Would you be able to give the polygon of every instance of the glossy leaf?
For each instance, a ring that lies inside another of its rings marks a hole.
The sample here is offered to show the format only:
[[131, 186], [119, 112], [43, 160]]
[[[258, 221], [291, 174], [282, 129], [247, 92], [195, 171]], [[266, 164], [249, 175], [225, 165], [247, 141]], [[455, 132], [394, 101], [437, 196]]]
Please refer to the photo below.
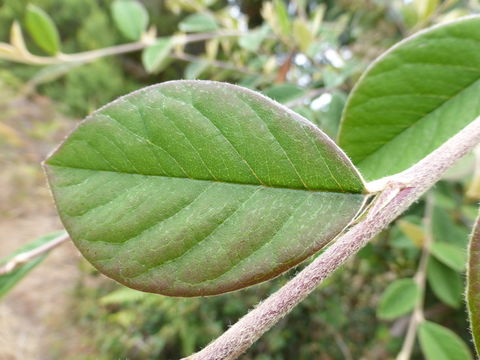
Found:
[[359, 80], [351, 94], [344, 112], [339, 137], [339, 143], [368, 180], [390, 175], [404, 170], [420, 160], [480, 115], [480, 50], [480, 16], [472, 16], [423, 31], [397, 44], [374, 62]]
[[476, 221], [470, 240], [469, 249], [469, 254], [467, 272], [467, 285], [466, 298], [472, 336], [473, 336], [474, 344], [478, 355], [480, 356], [480, 216]]
[[461, 306], [463, 294], [463, 284], [462, 275], [443, 264], [434, 258], [430, 258], [428, 263], [427, 274], [428, 282], [434, 293], [440, 300], [451, 307], [458, 308]]
[[218, 25], [214, 17], [208, 14], [199, 13], [193, 14], [188, 16], [179, 23], [179, 29], [184, 32], [204, 32], [213, 31], [218, 29]]
[[130, 40], [139, 40], [146, 29], [148, 25], [149, 18], [147, 10], [144, 7], [142, 3], [136, 0], [115, 0], [111, 7], [112, 16], [116, 26], [125, 37]]
[[100, 271], [126, 285], [141, 290], [179, 296], [190, 296], [216, 294], [237, 289], [269, 279], [297, 264], [319, 250], [350, 222], [362, 204], [364, 187], [362, 179], [340, 149], [317, 128], [305, 119], [267, 98], [250, 90], [228, 84], [206, 81], [173, 81], [150, 87], [123, 97], [99, 110], [85, 120], [46, 162], [46, 169], [63, 223], [79, 249]]
[[425, 321], [420, 324], [418, 331], [420, 346], [426, 360], [473, 360], [472, 356], [468, 347], [461, 338], [449, 329], [429, 321]]
[[466, 252], [461, 248], [457, 246], [448, 243], [440, 242], [434, 242], [431, 246], [431, 253], [435, 258], [449, 267], [459, 272], [463, 272], [465, 270], [466, 258]]
[[10, 34], [10, 44], [6, 44], [8, 50], [14, 50], [9, 52], [14, 56], [18, 55], [23, 56], [27, 55], [28, 57], [29, 52], [26, 46], [25, 41], [20, 24], [16, 21], [14, 21], [11, 27]]
[[173, 42], [171, 38], [160, 38], [153, 44], [145, 49], [142, 54], [142, 61], [145, 68], [149, 73], [157, 73], [164, 69], [168, 62], [168, 57], [171, 51], [173, 46]]
[[[6, 295], [14, 286], [47, 257], [48, 253], [45, 253], [18, 267], [12, 271], [6, 274], [0, 275], [0, 298]], [[0, 265], [6, 263], [16, 255], [35, 249], [64, 234], [63, 230], [58, 232], [52, 233], [41, 237], [23, 246], [9, 256], [0, 261]]]
[[412, 311], [419, 296], [419, 289], [417, 283], [411, 278], [397, 280], [390, 284], [382, 295], [377, 311], [378, 318], [389, 320], [402, 316]]
[[29, 4], [26, 10], [25, 25], [30, 35], [37, 45], [48, 54], [54, 55], [60, 51], [60, 38], [56, 27], [49, 15], [40, 8], [32, 4]]

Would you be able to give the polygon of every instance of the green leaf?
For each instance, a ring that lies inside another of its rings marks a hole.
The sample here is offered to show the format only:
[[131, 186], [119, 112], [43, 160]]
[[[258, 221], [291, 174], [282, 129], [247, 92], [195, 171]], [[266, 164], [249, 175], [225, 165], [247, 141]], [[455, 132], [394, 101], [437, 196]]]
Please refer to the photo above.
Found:
[[419, 20], [417, 11], [415, 6], [416, 5], [411, 2], [409, 3], [401, 3], [399, 11], [403, 20], [404, 26], [409, 29], [413, 28], [418, 22]]
[[184, 71], [184, 78], [188, 80], [191, 80], [196, 79], [200, 76], [203, 71], [207, 69], [209, 65], [209, 61], [207, 60], [200, 60], [198, 61], [190, 62], [186, 67]]
[[349, 97], [343, 116], [339, 139], [339, 144], [358, 166], [366, 179], [370, 180], [394, 174], [406, 169], [423, 158], [480, 115], [480, 98], [478, 94], [480, 90], [480, 16], [471, 16], [423, 31], [397, 44], [375, 61], [362, 76]]
[[463, 286], [464, 288], [462, 277], [459, 273], [451, 269], [434, 258], [430, 258], [428, 263], [427, 274], [428, 282], [434, 293], [441, 301], [450, 306], [457, 309], [461, 306], [463, 294]]
[[29, 4], [26, 10], [25, 25], [30, 35], [37, 45], [48, 54], [53, 55], [57, 54], [60, 49], [60, 38], [56, 27], [49, 15], [40, 8], [32, 4]]
[[246, 34], [238, 38], [238, 44], [243, 48], [252, 52], [256, 52], [270, 31], [269, 27], [264, 25], [261, 28], [250, 31]]
[[173, 81], [146, 88], [121, 98], [95, 112], [81, 124], [46, 162], [46, 170], [62, 221], [77, 246], [87, 259], [103, 273], [132, 288], [176, 296], [210, 295], [234, 290], [272, 278], [302, 261], [322, 248], [351, 221], [363, 203], [364, 184], [358, 173], [340, 149], [314, 125], [288, 109], [253, 91], [229, 84], [206, 81]]
[[418, 332], [420, 346], [426, 360], [473, 360], [472, 356], [468, 347], [461, 338], [449, 329], [429, 321], [425, 321], [420, 324]]
[[283, 104], [296, 99], [300, 98], [306, 91], [305, 89], [299, 86], [289, 83], [284, 83], [280, 84], [276, 84], [264, 90], [263, 93], [267, 96]]
[[462, 273], [465, 269], [466, 259], [466, 252], [461, 248], [457, 246], [448, 243], [440, 242], [434, 242], [431, 246], [431, 252], [434, 257], [438, 260], [452, 269]]
[[163, 70], [168, 63], [168, 58], [173, 46], [173, 42], [171, 38], [160, 38], [153, 44], [145, 49], [142, 54], [142, 61], [145, 68], [149, 73], [157, 73]]
[[276, 18], [278, 22], [281, 33], [285, 36], [290, 36], [291, 34], [291, 24], [288, 16], [288, 12], [284, 2], [282, 1], [284, 0], [274, 0], [274, 2], [273, 2]]
[[142, 292], [128, 288], [122, 287], [104, 296], [100, 300], [100, 305], [124, 304], [136, 302], [143, 299], [149, 295]]
[[147, 28], [149, 20], [149, 15], [142, 3], [136, 0], [115, 0], [111, 6], [111, 13], [116, 26], [125, 38], [132, 40], [139, 40]]
[[[35, 267], [41, 263], [49, 253], [45, 253], [29, 261], [6, 274], [0, 275], [0, 298], [4, 296], [22, 279]], [[37, 248], [52, 240], [65, 234], [64, 230], [58, 232], [52, 233], [41, 237], [23, 246], [9, 256], [1, 260], [0, 261], [0, 265], [5, 264], [10, 260], [17, 255]]]
[[179, 25], [179, 29], [184, 32], [204, 32], [213, 31], [218, 29], [218, 25], [214, 17], [208, 14], [200, 13], [196, 13], [198, 14], [193, 14], [188, 16], [181, 21]]
[[469, 249], [469, 254], [467, 270], [467, 283], [466, 298], [472, 336], [477, 353], [480, 357], [480, 217], [478, 217], [475, 224], [470, 240]]
[[397, 225], [400, 230], [414, 243], [416, 247], [421, 248], [422, 248], [424, 242], [425, 234], [423, 228], [419, 225], [415, 224], [404, 219], [401, 219], [397, 221]]
[[309, 28], [305, 20], [300, 18], [296, 18], [293, 23], [293, 36], [301, 51], [305, 53], [309, 50], [310, 46], [315, 39], [313, 34]]
[[338, 133], [338, 129], [340, 122], [342, 112], [345, 105], [346, 100], [346, 96], [343, 92], [337, 91], [339, 92], [333, 92], [331, 100], [328, 105], [326, 110], [319, 110], [323, 113], [321, 117], [321, 126], [322, 130], [326, 132], [330, 136], [335, 138]]
[[415, 305], [419, 295], [419, 290], [418, 286], [414, 280], [410, 278], [396, 280], [387, 287], [380, 300], [377, 312], [377, 316], [382, 319], [389, 320], [402, 316], [412, 311]]
[[428, 19], [434, 12], [438, 6], [439, 2], [439, 0], [414, 0], [413, 3], [414, 6], [418, 15], [418, 17], [420, 21], [424, 21]]
[[[456, 207], [453, 194], [442, 194], [447, 196], [451, 203], [450, 206], [443, 201], [443, 206], [435, 206], [434, 209], [432, 218], [433, 236], [436, 241], [448, 243], [463, 249], [466, 249], [468, 241], [468, 231], [466, 227], [457, 225], [448, 211], [446, 211], [444, 207], [449, 206]], [[437, 202], [442, 201], [441, 196], [436, 196]]]

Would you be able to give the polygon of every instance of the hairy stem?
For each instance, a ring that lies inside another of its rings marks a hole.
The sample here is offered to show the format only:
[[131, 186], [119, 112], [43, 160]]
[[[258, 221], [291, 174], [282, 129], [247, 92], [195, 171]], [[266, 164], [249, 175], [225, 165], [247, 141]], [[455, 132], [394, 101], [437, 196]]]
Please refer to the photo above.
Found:
[[13, 271], [17, 268], [35, 258], [55, 248], [69, 239], [69, 235], [65, 233], [65, 234], [59, 236], [46, 243], [41, 246], [30, 251], [24, 252], [19, 254], [14, 257], [4, 265], [0, 266], [0, 276], [9, 273]]
[[396, 360], [409, 360], [415, 344], [415, 340], [418, 326], [424, 319], [424, 314], [423, 310], [425, 294], [427, 266], [430, 255], [430, 248], [433, 241], [432, 232], [433, 198], [433, 197], [430, 193], [427, 199], [424, 220], [425, 233], [421, 257], [419, 263], [414, 279], [419, 288], [419, 296], [418, 298], [408, 326], [404, 342]]
[[357, 253], [365, 244], [404, 211], [438, 180], [445, 171], [470, 150], [480, 141], [480, 117], [479, 117], [433, 152], [416, 164], [396, 176], [390, 177], [388, 182], [384, 184], [383, 189], [379, 194], [375, 204], [361, 221], [339, 237], [331, 246], [295, 277], [242, 318], [219, 337], [198, 353], [194, 354], [187, 358], [193, 360], [207, 360], [233, 359], [239, 356], [245, 351], [260, 337], [300, 302], [308, 296], [319, 284], [353, 255]]

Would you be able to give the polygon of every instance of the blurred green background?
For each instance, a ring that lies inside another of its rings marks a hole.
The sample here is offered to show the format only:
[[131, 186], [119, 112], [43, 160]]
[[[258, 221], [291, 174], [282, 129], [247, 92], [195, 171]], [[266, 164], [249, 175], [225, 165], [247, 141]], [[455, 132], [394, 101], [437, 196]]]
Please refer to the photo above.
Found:
[[[121, 52], [89, 62], [72, 62], [42, 66], [0, 60], [0, 257], [6, 255], [24, 243], [49, 231], [61, 228], [39, 164], [44, 157], [86, 115], [119, 96], [148, 85], [174, 79], [205, 79], [231, 82], [260, 91], [300, 113], [335, 138], [346, 97], [366, 66], [386, 49], [403, 38], [426, 27], [480, 11], [479, 0], [300, 0], [294, 1], [230, 0], [142, 0], [149, 16], [149, 28], [168, 41], [203, 34], [218, 34], [206, 40], [174, 43], [164, 52], [152, 49], [153, 66], [141, 51]], [[55, 251], [50, 258], [0, 302], [0, 359], [177, 359], [202, 348], [261, 300], [294, 276], [302, 266], [274, 280], [248, 289], [210, 298], [179, 299], [141, 293], [127, 289], [100, 275], [78, 255], [70, 244]], [[242, 358], [259, 360], [302, 359], [393, 359], [400, 350], [409, 319], [408, 314], [385, 316], [377, 312], [385, 289], [396, 280], [414, 277], [422, 247], [425, 200], [421, 200], [342, 268], [251, 348]], [[73, 54], [138, 41], [130, 39], [112, 12], [112, 0], [2, 0], [0, 4], [0, 41], [9, 42], [12, 23], [17, 20], [22, 28], [28, 48], [33, 55], [47, 56], [29, 31], [25, 19], [28, 4], [35, 4], [49, 15], [59, 30], [62, 53]], [[432, 218], [434, 239], [463, 253], [480, 196], [477, 154], [472, 154], [460, 162], [431, 192], [434, 209]], [[430, 257], [424, 312], [427, 318], [452, 330], [470, 346], [463, 296], [464, 272], [442, 261], [442, 253]], [[411, 359], [423, 359], [418, 345]]]

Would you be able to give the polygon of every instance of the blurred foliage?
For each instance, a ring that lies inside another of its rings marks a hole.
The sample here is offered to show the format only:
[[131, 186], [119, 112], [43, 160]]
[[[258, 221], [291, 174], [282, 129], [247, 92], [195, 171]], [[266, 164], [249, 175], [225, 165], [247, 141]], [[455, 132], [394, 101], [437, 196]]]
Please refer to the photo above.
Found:
[[[287, 6], [281, 1], [272, 2], [251, 0], [244, 0], [239, 2], [190, 0], [186, 1], [164, 1], [144, 0], [144, 4], [150, 14], [150, 24], [156, 28], [159, 35], [170, 35], [184, 31], [212, 31], [211, 23], [224, 29], [243, 31], [250, 26], [253, 33], [239, 38], [227, 37], [189, 44], [178, 52], [195, 56], [192, 64], [206, 60], [207, 65], [197, 72], [195, 77], [236, 82], [261, 90], [267, 88], [274, 82], [288, 82], [298, 84], [306, 89], [318, 88], [325, 86], [347, 92], [368, 61], [406, 34], [405, 23], [411, 23], [395, 5], [400, 1], [306, 1], [292, 2]], [[72, 67], [65, 76], [52, 83], [38, 84], [38, 91], [51, 97], [62, 104], [62, 110], [70, 115], [82, 117], [94, 109], [123, 94], [148, 84], [184, 77], [190, 68], [188, 62], [176, 60], [165, 70], [155, 75], [148, 74], [141, 65], [141, 58], [139, 52], [101, 59], [97, 64], [89, 64], [79, 67]], [[13, 20], [17, 18], [24, 27], [27, 4], [34, 4], [50, 15], [59, 29], [64, 53], [73, 53], [91, 50], [123, 43], [127, 40], [115, 24], [110, 9], [114, 1], [78, 0], [4, 0], [0, 13], [0, 39], [7, 39], [10, 26]], [[5, 67], [25, 82], [37, 72], [35, 67], [6, 63]], [[27, 36], [27, 45], [32, 53], [42, 55], [42, 50]]]
[[[335, 137], [347, 95], [367, 64], [387, 48], [409, 34], [436, 23], [480, 11], [478, 0], [302, 0], [291, 1], [241, 0], [142, 0], [150, 17], [149, 26], [156, 28], [157, 36], [167, 37], [214, 30], [245, 32], [242, 36], [227, 36], [168, 47], [168, 56], [150, 48], [151, 74], [144, 69], [141, 51], [108, 57], [86, 64], [65, 64], [37, 67], [0, 60], [0, 85], [12, 105], [5, 107], [6, 96], [0, 101], [0, 110], [20, 111], [26, 100], [33, 102], [45, 96], [54, 100], [61, 111], [74, 118], [80, 118], [121, 95], [150, 84], [174, 79], [193, 78], [227, 81], [261, 91], [298, 112]], [[336, 273], [253, 346], [243, 359], [393, 359], [400, 349], [408, 322], [408, 314], [382, 321], [376, 315], [384, 290], [398, 279], [409, 279], [414, 276], [421, 252], [425, 231], [422, 220], [426, 206], [422, 199], [394, 224], [363, 249], [357, 257]], [[178, 299], [140, 293], [119, 286], [102, 278], [86, 264], [82, 263], [83, 276], [73, 293], [70, 324], [84, 328], [91, 335], [85, 340], [96, 355], [91, 359], [170, 359], [188, 355], [204, 346], [269, 294], [286, 282], [298, 269], [267, 283], [241, 291], [210, 298]], [[446, 326], [470, 345], [463, 300], [463, 270], [442, 258], [442, 250], [449, 247], [460, 253], [464, 250], [469, 230], [476, 213], [475, 202], [479, 200], [480, 166], [473, 156], [461, 161], [434, 189], [433, 235], [437, 250], [430, 258], [424, 311], [427, 319]], [[25, 13], [28, 4], [34, 4], [50, 15], [59, 31], [62, 52], [70, 54], [122, 44], [129, 41], [115, 24], [111, 12], [112, 0], [2, 0], [0, 4], [0, 41], [8, 41], [11, 24], [17, 18], [25, 29]], [[3, 159], [11, 155], [10, 148], [22, 148], [25, 138], [46, 137], [60, 126], [55, 116], [49, 123], [22, 124], [21, 116], [14, 119], [19, 123], [6, 122], [0, 116], [0, 143]], [[34, 55], [45, 55], [32, 38], [25, 34], [28, 48]], [[85, 359], [83, 355], [64, 354], [59, 344], [58, 358]], [[422, 359], [420, 348], [416, 346], [412, 359]]]

